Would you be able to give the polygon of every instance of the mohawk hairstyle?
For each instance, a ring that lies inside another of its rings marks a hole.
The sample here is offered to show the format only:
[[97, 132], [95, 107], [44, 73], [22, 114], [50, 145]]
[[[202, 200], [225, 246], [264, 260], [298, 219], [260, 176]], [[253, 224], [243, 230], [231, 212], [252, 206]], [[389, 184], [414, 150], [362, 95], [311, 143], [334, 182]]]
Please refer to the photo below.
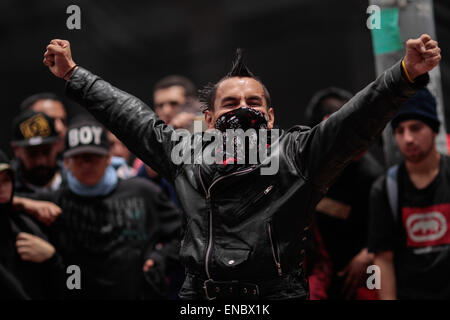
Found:
[[236, 56], [231, 69], [226, 76], [226, 78], [235, 77], [246, 77], [255, 78], [255, 75], [250, 71], [246, 65], [243, 60], [243, 50], [239, 47], [236, 51]]
[[202, 111], [204, 112], [207, 110], [213, 110], [216, 93], [218, 87], [221, 82], [229, 78], [236, 77], [247, 77], [252, 78], [258, 81], [263, 86], [265, 98], [266, 98], [267, 106], [270, 107], [271, 105], [270, 95], [267, 89], [260, 79], [252, 73], [244, 62], [244, 53], [243, 49], [239, 48], [236, 51], [236, 55], [234, 61], [233, 61], [231, 70], [221, 79], [215, 83], [210, 82], [198, 91], [198, 97], [200, 102], [202, 106]]

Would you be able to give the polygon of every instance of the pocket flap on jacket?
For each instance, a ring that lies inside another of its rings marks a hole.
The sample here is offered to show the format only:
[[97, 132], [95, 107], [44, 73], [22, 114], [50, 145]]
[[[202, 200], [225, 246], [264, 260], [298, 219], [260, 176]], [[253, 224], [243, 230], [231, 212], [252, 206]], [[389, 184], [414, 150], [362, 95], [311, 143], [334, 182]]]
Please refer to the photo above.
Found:
[[216, 248], [217, 255], [218, 261], [220, 264], [226, 267], [231, 268], [238, 266], [247, 261], [250, 253], [250, 249], [246, 248]]

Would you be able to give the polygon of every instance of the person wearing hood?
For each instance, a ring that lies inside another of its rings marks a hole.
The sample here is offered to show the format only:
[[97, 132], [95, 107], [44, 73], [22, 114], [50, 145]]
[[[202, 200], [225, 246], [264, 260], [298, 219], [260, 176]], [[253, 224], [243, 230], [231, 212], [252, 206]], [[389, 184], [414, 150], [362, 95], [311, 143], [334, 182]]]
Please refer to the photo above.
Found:
[[[308, 273], [312, 273], [309, 279], [311, 294], [311, 299], [351, 299], [364, 300], [376, 298], [376, 293], [366, 288], [367, 272], [367, 267], [373, 263], [373, 254], [368, 253], [367, 248], [369, 204], [369, 196], [372, 183], [383, 173], [383, 169], [370, 152], [364, 151], [355, 157], [331, 186], [325, 195], [317, 205], [314, 220], [314, 235], [311, 245], [315, 248], [308, 251], [307, 260]], [[306, 110], [306, 117], [312, 127], [327, 119], [333, 114], [342, 108], [344, 104], [352, 98], [352, 94], [340, 88], [330, 87], [314, 93]]]
[[63, 266], [62, 261], [55, 249], [37, 223], [28, 214], [13, 210], [12, 200], [15, 192], [14, 173], [5, 154], [0, 149], [0, 276], [0, 297], [10, 299], [35, 299], [58, 298], [62, 292], [61, 287], [65, 282], [63, 278]]

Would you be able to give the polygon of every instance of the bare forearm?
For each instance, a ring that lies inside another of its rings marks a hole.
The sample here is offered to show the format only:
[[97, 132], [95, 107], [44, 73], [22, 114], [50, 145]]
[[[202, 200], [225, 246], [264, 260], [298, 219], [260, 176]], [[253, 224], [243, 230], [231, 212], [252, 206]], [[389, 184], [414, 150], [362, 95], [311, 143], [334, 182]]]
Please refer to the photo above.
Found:
[[376, 254], [374, 259], [375, 265], [380, 266], [381, 276], [381, 287], [379, 291], [379, 300], [395, 300], [397, 299], [395, 271], [392, 256], [392, 252], [385, 254]]
[[16, 211], [26, 211], [27, 205], [28, 204], [29, 204], [31, 200], [29, 199], [17, 196], [15, 196], [14, 195], [12, 205], [13, 203], [13, 209]]

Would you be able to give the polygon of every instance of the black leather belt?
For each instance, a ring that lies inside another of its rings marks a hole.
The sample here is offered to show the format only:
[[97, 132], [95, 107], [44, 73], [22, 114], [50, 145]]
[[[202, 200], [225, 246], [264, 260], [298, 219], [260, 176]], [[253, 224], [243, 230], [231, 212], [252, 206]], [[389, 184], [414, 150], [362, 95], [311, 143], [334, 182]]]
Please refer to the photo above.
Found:
[[[192, 290], [201, 295], [198, 299], [205, 298], [210, 300], [219, 299], [230, 299], [244, 300], [265, 299], [277, 293], [282, 293], [282, 296], [289, 296], [294, 295], [295, 297], [306, 296], [307, 292], [305, 290], [306, 286], [301, 285], [302, 288], [299, 288], [299, 284], [296, 280], [301, 274], [286, 274], [280, 277], [269, 279], [260, 280], [256, 281], [252, 279], [246, 280], [222, 280], [216, 281], [212, 279], [205, 279], [204, 277], [191, 273], [187, 273], [188, 282]], [[290, 286], [295, 285], [295, 288]]]
[[249, 300], [258, 299], [260, 294], [259, 287], [257, 284], [245, 282], [235, 281], [215, 281], [210, 279], [203, 282], [203, 287], [207, 300], [213, 300], [217, 298], [224, 299], [245, 299]]

